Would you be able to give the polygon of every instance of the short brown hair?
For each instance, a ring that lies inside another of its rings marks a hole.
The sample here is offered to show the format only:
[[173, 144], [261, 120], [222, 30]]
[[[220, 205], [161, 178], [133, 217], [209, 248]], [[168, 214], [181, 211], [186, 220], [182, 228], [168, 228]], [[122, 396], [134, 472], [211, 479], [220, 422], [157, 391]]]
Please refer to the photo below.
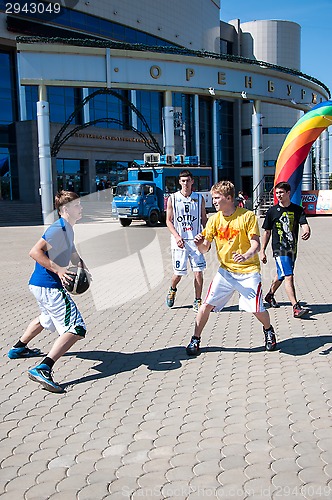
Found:
[[274, 189], [283, 189], [287, 192], [289, 192], [291, 191], [291, 187], [289, 183], [285, 181], [282, 181], [278, 183], [274, 186]]
[[233, 184], [229, 181], [223, 180], [225, 181], [220, 181], [213, 185], [211, 189], [211, 192], [217, 192], [221, 194], [226, 197], [230, 196], [233, 200], [235, 196], [235, 188]]
[[80, 197], [77, 193], [70, 191], [61, 190], [56, 193], [55, 198], [55, 207], [58, 213], [60, 213], [60, 209], [65, 205], [69, 203], [74, 200], [78, 199]]
[[182, 170], [179, 175], [179, 180], [182, 177], [191, 177], [189, 178], [193, 179], [193, 175], [191, 171], [187, 170]]

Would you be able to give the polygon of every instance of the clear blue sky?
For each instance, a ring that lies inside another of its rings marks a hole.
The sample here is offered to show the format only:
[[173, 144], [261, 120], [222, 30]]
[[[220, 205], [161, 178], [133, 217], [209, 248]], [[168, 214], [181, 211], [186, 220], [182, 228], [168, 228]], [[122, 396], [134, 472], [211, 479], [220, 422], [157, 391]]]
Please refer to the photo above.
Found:
[[221, 20], [227, 22], [238, 17], [243, 22], [258, 20], [286, 20], [298, 23], [301, 27], [301, 71], [318, 79], [328, 86], [332, 94], [332, 27], [331, 23], [332, 19], [332, 0], [272, 0], [271, 2], [260, 0], [221, 0]]

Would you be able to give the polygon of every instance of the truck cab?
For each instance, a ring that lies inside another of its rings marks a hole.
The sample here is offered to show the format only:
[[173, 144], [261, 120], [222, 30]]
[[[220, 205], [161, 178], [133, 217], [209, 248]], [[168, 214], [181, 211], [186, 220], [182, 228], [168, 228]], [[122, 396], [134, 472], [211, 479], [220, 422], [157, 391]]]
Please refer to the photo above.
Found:
[[163, 201], [161, 206], [160, 199], [162, 199], [162, 193], [158, 193], [158, 189], [155, 183], [150, 181], [143, 181], [136, 180], [120, 182], [117, 186], [112, 205], [112, 215], [118, 218], [121, 225], [125, 227], [130, 225], [133, 220], [145, 220], [147, 224], [152, 227], [157, 225], [161, 217], [163, 206]]
[[201, 193], [204, 197], [206, 203], [207, 211], [212, 205], [210, 191], [212, 179], [212, 171], [211, 167], [201, 166], [197, 164], [167, 164], [159, 162], [150, 164], [142, 160], [136, 160], [128, 170], [128, 181], [120, 182], [117, 186], [112, 205], [112, 216], [118, 218], [121, 226], [129, 226], [133, 220], [143, 220], [151, 227], [155, 226], [160, 222], [164, 222], [166, 218], [166, 209], [168, 197], [179, 189], [178, 177], [181, 171], [188, 169], [193, 173], [194, 179], [194, 190]]

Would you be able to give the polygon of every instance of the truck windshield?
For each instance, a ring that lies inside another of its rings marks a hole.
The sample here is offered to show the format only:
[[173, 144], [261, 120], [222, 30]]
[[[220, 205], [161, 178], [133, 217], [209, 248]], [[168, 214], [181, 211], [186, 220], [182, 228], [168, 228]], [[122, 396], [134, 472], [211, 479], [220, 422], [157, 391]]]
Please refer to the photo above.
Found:
[[118, 185], [116, 189], [116, 195], [119, 196], [124, 196], [133, 197], [140, 196], [142, 193], [142, 185], [138, 184], [133, 185], [132, 184], [128, 185]]

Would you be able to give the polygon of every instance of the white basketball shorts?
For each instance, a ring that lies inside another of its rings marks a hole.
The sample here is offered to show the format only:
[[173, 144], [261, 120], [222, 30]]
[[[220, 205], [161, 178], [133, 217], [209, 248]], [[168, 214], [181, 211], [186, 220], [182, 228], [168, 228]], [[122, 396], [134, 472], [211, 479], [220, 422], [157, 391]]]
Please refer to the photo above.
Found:
[[214, 311], [221, 311], [231, 298], [235, 291], [239, 293], [239, 310], [250, 312], [264, 312], [265, 308], [263, 304], [261, 278], [260, 273], [248, 273], [244, 274], [232, 273], [220, 267], [209, 288], [204, 303], [206, 303], [214, 306]]
[[174, 273], [176, 275], [183, 276], [187, 274], [187, 264], [188, 260], [189, 260], [192, 271], [197, 272], [201, 272], [205, 270], [206, 266], [206, 262], [204, 257], [198, 250], [194, 242], [192, 241], [185, 241], [185, 248], [172, 248], [172, 261]]
[[86, 326], [82, 317], [75, 303], [69, 294], [65, 289], [49, 288], [29, 285], [29, 289], [37, 300], [41, 313], [39, 317], [40, 324], [45, 328], [53, 332], [56, 330], [61, 335], [67, 332], [72, 333], [80, 337], [85, 337], [86, 330]]

